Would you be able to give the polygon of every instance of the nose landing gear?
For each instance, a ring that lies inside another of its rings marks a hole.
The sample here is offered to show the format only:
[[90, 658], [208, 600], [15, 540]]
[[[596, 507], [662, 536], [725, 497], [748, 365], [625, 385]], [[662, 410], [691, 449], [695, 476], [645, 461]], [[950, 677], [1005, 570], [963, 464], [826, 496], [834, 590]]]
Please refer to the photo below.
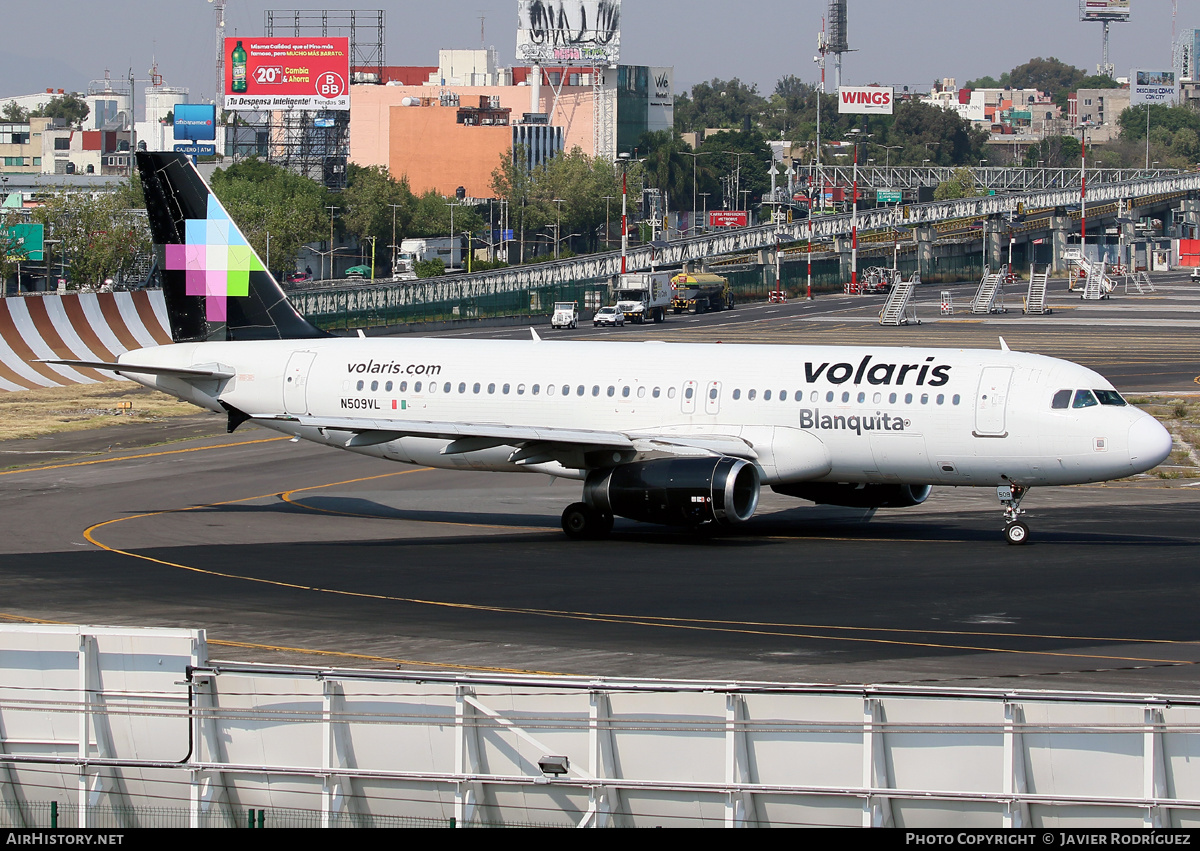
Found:
[[1030, 488], [1013, 484], [1005, 484], [997, 487], [997, 496], [1003, 508], [1005, 519], [1005, 537], [1008, 543], [1014, 545], [1025, 544], [1028, 540], [1030, 532], [1028, 525], [1018, 518], [1026, 512], [1019, 507], [1021, 501], [1027, 493]]

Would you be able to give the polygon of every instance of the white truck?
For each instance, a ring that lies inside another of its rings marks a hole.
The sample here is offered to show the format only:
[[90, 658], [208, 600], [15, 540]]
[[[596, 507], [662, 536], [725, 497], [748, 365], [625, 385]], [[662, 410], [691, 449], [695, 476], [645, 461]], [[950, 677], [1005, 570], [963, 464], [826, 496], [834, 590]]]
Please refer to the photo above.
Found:
[[663, 322], [672, 299], [672, 288], [669, 272], [653, 272], [649, 273], [628, 273], [620, 277], [613, 289], [613, 299], [616, 306], [624, 315], [626, 321], [640, 323], [647, 321]]
[[442, 259], [447, 270], [462, 268], [464, 256], [462, 241], [460, 237], [437, 237], [406, 239], [402, 240], [393, 260], [393, 281], [417, 280], [416, 263], [437, 258]]
[[551, 328], [568, 328], [573, 329], [577, 327], [578, 317], [577, 305], [576, 302], [556, 302], [554, 306], [554, 311], [552, 315], [551, 324]]

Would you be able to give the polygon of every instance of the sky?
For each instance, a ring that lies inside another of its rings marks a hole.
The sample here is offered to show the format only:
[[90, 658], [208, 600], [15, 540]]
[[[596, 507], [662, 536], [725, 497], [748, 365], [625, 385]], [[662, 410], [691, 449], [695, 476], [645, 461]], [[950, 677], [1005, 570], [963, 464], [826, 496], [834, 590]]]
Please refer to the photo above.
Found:
[[[1078, 21], [1078, 0], [1005, 0], [987, 4], [956, 0], [849, 0], [847, 29], [852, 53], [844, 55], [842, 82], [846, 85], [890, 84], [928, 89], [935, 80], [953, 76], [959, 84], [986, 75], [995, 77], [1032, 58], [1053, 56], [1093, 74], [1101, 58], [1101, 25]], [[167, 85], [189, 87], [193, 103], [212, 98], [215, 85], [215, 14], [207, 0], [44, 0], [20, 3], [4, 2], [5, 39], [0, 56], [0, 98], [58, 88], [82, 91], [109, 68], [113, 77], [147, 79], [154, 60]], [[769, 95], [779, 78], [791, 74], [811, 83], [820, 79], [813, 60], [819, 30], [828, 5], [824, 0], [624, 0], [621, 13], [622, 63], [673, 66], [676, 93], [685, 92], [696, 82], [735, 77]], [[479, 48], [482, 15], [485, 46], [496, 46], [502, 65], [514, 63], [517, 0], [369, 0], [315, 5], [304, 0], [227, 0], [227, 35], [263, 35], [266, 9], [383, 9], [386, 16], [386, 62], [390, 65], [436, 65], [438, 48]], [[1170, 68], [1172, 0], [1132, 0], [1132, 21], [1111, 26], [1110, 59], [1122, 77], [1132, 68]], [[1180, 4], [1176, 30], [1200, 28], [1200, 4], [1186, 1]], [[832, 62], [826, 77], [832, 86]]]

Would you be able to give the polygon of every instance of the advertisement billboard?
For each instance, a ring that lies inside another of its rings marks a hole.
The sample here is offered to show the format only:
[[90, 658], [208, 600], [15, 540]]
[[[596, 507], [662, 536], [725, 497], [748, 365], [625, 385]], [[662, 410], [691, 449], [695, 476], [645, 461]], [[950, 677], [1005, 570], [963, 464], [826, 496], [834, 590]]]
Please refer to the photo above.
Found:
[[225, 38], [226, 56], [224, 90], [226, 108], [233, 111], [259, 111], [350, 110], [348, 83], [350, 76], [349, 38], [343, 37], [316, 38]]
[[7, 226], [8, 255], [23, 262], [32, 261], [44, 261], [44, 225], [39, 223], [25, 223]]
[[621, 0], [518, 0], [517, 62], [544, 65], [600, 67], [615, 67], [619, 61]]
[[709, 211], [709, 227], [744, 227], [748, 225], [748, 215], [747, 211]]
[[839, 113], [846, 114], [893, 114], [894, 100], [892, 87], [852, 87], [840, 86], [839, 91]]
[[1134, 69], [1130, 75], [1130, 106], [1149, 104], [1174, 104], [1177, 100], [1177, 85], [1174, 70], [1156, 70]]
[[1107, 21], [1128, 22], [1130, 18], [1130, 0], [1080, 0], [1079, 11], [1081, 21]]
[[174, 120], [174, 133], [173, 138], [177, 141], [211, 141], [216, 139], [216, 123], [215, 104], [177, 104], [173, 110]]

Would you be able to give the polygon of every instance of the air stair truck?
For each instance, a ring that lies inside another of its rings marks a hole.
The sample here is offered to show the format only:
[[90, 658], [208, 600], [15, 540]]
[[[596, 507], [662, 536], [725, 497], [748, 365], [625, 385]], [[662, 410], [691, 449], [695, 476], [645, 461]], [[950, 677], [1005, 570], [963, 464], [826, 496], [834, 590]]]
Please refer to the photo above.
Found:
[[671, 304], [674, 292], [671, 285], [670, 273], [665, 272], [652, 272], [648, 273], [629, 273], [621, 275], [613, 291], [613, 298], [616, 306], [623, 314], [627, 322], [643, 323], [648, 320], [659, 323], [664, 321], [667, 309]]
[[704, 313], [711, 310], [734, 309], [734, 300], [727, 279], [718, 275], [705, 273], [679, 273], [670, 280], [674, 293], [671, 304], [674, 313], [686, 312], [690, 314]]

